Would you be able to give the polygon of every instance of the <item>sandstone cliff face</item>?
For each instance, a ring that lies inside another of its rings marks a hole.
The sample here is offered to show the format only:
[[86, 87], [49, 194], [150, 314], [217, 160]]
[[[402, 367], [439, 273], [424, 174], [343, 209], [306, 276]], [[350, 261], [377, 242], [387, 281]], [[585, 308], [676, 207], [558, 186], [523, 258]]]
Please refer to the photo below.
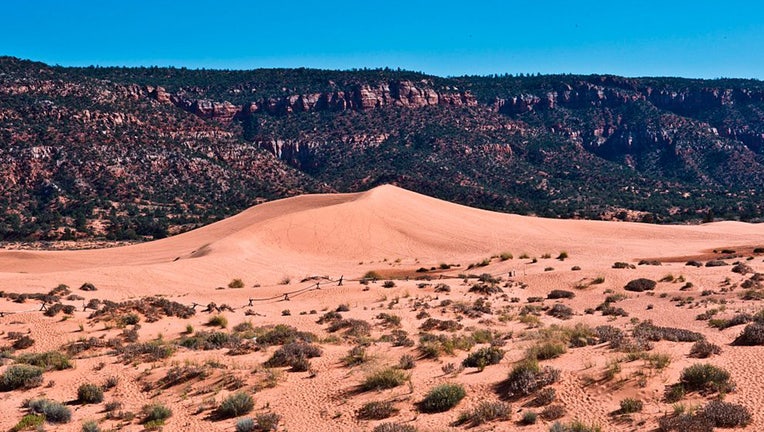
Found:
[[360, 111], [389, 106], [416, 108], [441, 105], [450, 106], [477, 106], [477, 100], [468, 92], [453, 93], [447, 92], [440, 92], [425, 86], [418, 86], [409, 81], [393, 81], [374, 85], [366, 84], [351, 85], [347, 90], [339, 90], [331, 92], [299, 94], [275, 98], [261, 98], [244, 105], [238, 106], [226, 101], [213, 101], [206, 99], [194, 99], [181, 94], [170, 95], [161, 87], [147, 87], [144, 93], [162, 103], [171, 103], [200, 117], [226, 123], [241, 115], [263, 113], [277, 116], [303, 112], [322, 111], [339, 112], [349, 110], [356, 110]]

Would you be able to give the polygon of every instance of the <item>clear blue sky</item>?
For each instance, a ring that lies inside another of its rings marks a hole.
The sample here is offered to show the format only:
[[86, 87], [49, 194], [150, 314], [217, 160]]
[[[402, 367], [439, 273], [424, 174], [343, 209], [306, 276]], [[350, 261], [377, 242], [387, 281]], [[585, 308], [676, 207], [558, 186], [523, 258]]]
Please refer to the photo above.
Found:
[[440, 75], [511, 73], [608, 73], [630, 76], [659, 76], [764, 78], [764, 3], [755, 0], [695, 1], [652, 0], [566, 1], [456, 1], [340, 0], [314, 1], [292, 0], [151, 1], [137, 0], [1, 0], [0, 54], [64, 65], [148, 65], [243, 69], [266, 67], [311, 67], [340, 69], [390, 66]]

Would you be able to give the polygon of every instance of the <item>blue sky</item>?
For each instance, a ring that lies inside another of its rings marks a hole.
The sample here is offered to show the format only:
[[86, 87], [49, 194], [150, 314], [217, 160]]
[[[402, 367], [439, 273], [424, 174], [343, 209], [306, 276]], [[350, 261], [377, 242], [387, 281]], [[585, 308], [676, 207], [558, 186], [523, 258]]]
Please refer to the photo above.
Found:
[[232, 0], [224, 1], [180, 0], [176, 1], [46, 0], [1, 0], [2, 22], [0, 29], [0, 54], [64, 65], [148, 65], [243, 69], [266, 67], [313, 67], [339, 69], [367, 67], [399, 67], [443, 76], [469, 74], [518, 73], [607, 73], [630, 76], [659, 76], [764, 78], [764, 3], [756, 1], [649, 1], [447, 1], [373, 1]]

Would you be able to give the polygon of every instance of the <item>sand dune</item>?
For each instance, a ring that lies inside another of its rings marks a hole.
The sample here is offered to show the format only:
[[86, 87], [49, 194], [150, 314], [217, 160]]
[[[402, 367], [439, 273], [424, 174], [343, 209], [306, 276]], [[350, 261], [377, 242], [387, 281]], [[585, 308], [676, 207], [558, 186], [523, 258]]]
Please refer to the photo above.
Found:
[[[764, 414], [758, 410], [764, 374], [755, 363], [763, 356], [760, 347], [730, 347], [742, 327], [719, 331], [694, 318], [712, 307], [722, 308], [719, 317], [759, 310], [756, 302], [739, 300], [740, 286], [750, 276], [730, 272], [730, 267], [686, 267], [688, 257], [724, 257], [713, 250], [734, 249], [729, 263], [739, 260], [764, 273], [760, 254], [753, 254], [753, 247], [764, 246], [764, 224], [724, 222], [692, 226], [662, 226], [646, 224], [546, 219], [489, 212], [449, 203], [391, 186], [382, 186], [364, 193], [302, 196], [259, 205], [229, 219], [174, 237], [138, 245], [98, 250], [64, 251], [0, 251], [0, 291], [7, 293], [43, 293], [63, 282], [86, 300], [64, 301], [79, 308], [69, 319], [49, 318], [38, 311], [39, 302], [0, 301], [1, 345], [9, 345], [8, 332], [32, 335], [35, 345], [21, 352], [42, 352], [82, 338], [120, 339], [122, 328], [90, 318], [79, 306], [92, 299], [121, 301], [159, 294], [186, 305], [214, 303], [231, 305], [233, 311], [223, 312], [232, 325], [250, 320], [255, 326], [287, 324], [324, 337], [324, 355], [312, 360], [311, 374], [280, 371], [277, 387], [254, 391], [265, 374], [261, 365], [276, 348], [271, 347], [238, 356], [225, 355], [227, 350], [197, 351], [178, 347], [172, 359], [124, 365], [107, 349], [77, 356], [74, 370], [45, 373], [53, 384], [28, 390], [0, 393], [0, 410], [15, 414], [0, 419], [0, 428], [10, 429], [23, 414], [21, 400], [42, 395], [64, 401], [73, 399], [78, 385], [117, 375], [122, 381], [109, 396], [136, 413], [144, 403], [162, 401], [176, 412], [164, 430], [233, 431], [233, 422], [209, 419], [211, 407], [233, 391], [220, 383], [235, 376], [256, 399], [255, 413], [278, 412], [286, 429], [293, 431], [370, 430], [381, 421], [359, 421], [354, 412], [365, 402], [391, 399], [401, 411], [393, 420], [418, 427], [420, 431], [465, 430], [452, 424], [460, 411], [497, 398], [494, 388], [539, 336], [518, 318], [524, 307], [538, 305], [538, 325], [608, 324], [630, 331], [633, 318], [703, 332], [709, 340], [722, 346], [724, 352], [709, 361], [728, 366], [739, 388], [726, 398], [752, 408], [755, 417], [748, 430], [764, 428]], [[606, 381], [599, 379], [611, 363], [625, 357], [604, 344], [570, 349], [564, 355], [546, 363], [561, 370], [561, 380], [553, 386], [568, 411], [562, 422], [576, 418], [602, 425], [604, 430], [638, 430], [656, 425], [656, 418], [672, 408], [661, 399], [665, 386], [676, 382], [682, 369], [696, 360], [688, 358], [689, 343], [661, 341], [653, 351], [667, 354], [672, 362], [664, 370], [647, 369], [641, 361], [623, 362], [617, 379]], [[458, 321], [466, 332], [486, 327], [505, 340], [506, 359], [480, 373], [470, 370], [452, 375], [441, 370], [448, 363], [460, 364], [468, 352], [458, 350], [437, 360], [420, 359], [411, 373], [410, 385], [378, 392], [356, 392], [358, 383], [372, 369], [397, 363], [402, 354], [419, 355], [415, 347], [393, 346], [379, 338], [390, 330], [374, 319], [382, 311], [400, 316], [400, 327], [416, 341], [425, 315]], [[315, 321], [319, 315], [341, 304], [350, 307], [345, 316], [372, 322], [368, 363], [357, 367], [344, 367], [341, 360], [358, 340], [330, 333]], [[458, 409], [440, 414], [421, 414], [414, 407], [432, 385], [453, 381], [465, 385], [467, 396]], [[483, 296], [468, 291], [475, 279], [465, 280], [464, 273], [486, 273], [503, 278], [504, 294], [485, 295], [494, 311], [471, 317], [441, 301], [469, 304]], [[192, 319], [163, 318], [150, 324], [141, 318], [140, 340], [178, 341], [188, 324], [202, 331], [210, 315], [199, 310]], [[210, 365], [208, 377], [166, 390], [146, 389], [178, 364]], [[78, 431], [83, 420], [96, 419], [109, 429], [121, 425], [128, 430], [141, 430], [137, 423], [106, 419], [99, 406], [75, 406], [74, 422], [50, 430]], [[600, 304], [606, 294], [628, 294], [619, 304], [630, 317], [612, 317], [583, 312]], [[524, 400], [513, 403], [513, 420], [490, 425], [496, 430], [548, 430], [551, 420], [524, 427], [517, 424]], [[623, 397], [639, 397], [646, 408], [628, 421], [611, 415]], [[624, 284], [638, 276], [660, 281], [653, 295], [624, 292]], [[369, 270], [397, 278], [393, 288], [384, 288], [380, 282], [362, 285], [358, 279]], [[575, 310], [573, 319], [565, 321], [547, 316], [543, 310], [561, 302]], [[554, 289], [575, 290], [575, 299], [538, 301]], [[636, 266], [642, 258], [663, 259], [661, 266]], [[441, 280], [451, 286], [451, 293], [434, 292], [434, 284]], [[235, 277], [245, 281], [242, 289], [224, 288]], [[92, 282], [99, 291], [86, 292], [75, 289], [85, 282]], [[612, 269], [616, 261], [634, 264], [635, 269]], [[647, 370], [650, 375], [642, 387], [637, 376]], [[690, 395], [687, 403], [704, 403], [700, 395]], [[510, 251], [515, 258], [502, 261], [497, 255]], [[553, 259], [563, 250], [570, 256], [564, 261]], [[330, 281], [345, 276], [343, 287]], [[467, 268], [486, 259], [486, 267]], [[441, 263], [456, 265], [449, 269], [439, 269]], [[280, 297], [290, 292], [289, 302]]]

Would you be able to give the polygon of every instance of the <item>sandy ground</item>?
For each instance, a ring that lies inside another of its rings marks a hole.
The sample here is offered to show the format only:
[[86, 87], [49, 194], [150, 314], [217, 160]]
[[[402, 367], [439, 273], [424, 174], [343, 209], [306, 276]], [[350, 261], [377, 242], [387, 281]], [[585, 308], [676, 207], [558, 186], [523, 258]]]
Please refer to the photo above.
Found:
[[[62, 300], [78, 309], [73, 315], [43, 316], [39, 301], [16, 302], [0, 298], [0, 346], [11, 346], [10, 332], [29, 334], [36, 343], [11, 355], [60, 349], [67, 343], [90, 338], [110, 340], [124, 331], [113, 322], [95, 320], [81, 307], [91, 299], [121, 301], [159, 295], [186, 305], [228, 304], [234, 311], [223, 311], [230, 328], [247, 320], [256, 327], [283, 323], [318, 335], [324, 354], [311, 360], [310, 372], [265, 371], [261, 365], [278, 347], [268, 347], [242, 355], [228, 355], [228, 349], [196, 351], [180, 347], [169, 360], [122, 362], [111, 348], [89, 350], [74, 356], [72, 369], [45, 372], [43, 386], [0, 393], [0, 429], [10, 430], [24, 414], [23, 400], [43, 396], [69, 404], [73, 412], [70, 424], [47, 426], [49, 430], [80, 431], [83, 421], [96, 420], [103, 430], [143, 430], [139, 413], [143, 405], [161, 401], [174, 411], [163, 428], [168, 431], [234, 431], [235, 419], [218, 420], [211, 417], [212, 410], [237, 387], [254, 395], [255, 407], [249, 416], [270, 412], [281, 415], [281, 431], [343, 431], [370, 430], [387, 420], [416, 426], [420, 432], [465, 429], [453, 424], [459, 414], [483, 401], [500, 401], [496, 386], [536, 341], [538, 330], [518, 320], [530, 297], [545, 297], [553, 288], [573, 291], [576, 298], [532, 303], [546, 308], [560, 302], [574, 309], [573, 319], [563, 321], [540, 312], [540, 327], [609, 324], [629, 331], [637, 320], [701, 332], [723, 352], [704, 361], [687, 357], [692, 343], [660, 341], [650, 353], [668, 354], [671, 363], [662, 370], [650, 368], [644, 360], [629, 361], [605, 344], [569, 349], [558, 358], [540, 362], [561, 370], [561, 380], [552, 385], [567, 414], [560, 421], [580, 420], [599, 425], [606, 431], [655, 430], [657, 418], [674, 408], [662, 398], [666, 386], [676, 383], [683, 368], [705, 361], [728, 369], [738, 388], [724, 399], [750, 407], [754, 420], [745, 430], [764, 430], [764, 369], [764, 347], [730, 346], [743, 325], [720, 331], [694, 318], [710, 308], [723, 308], [717, 318], [760, 309], [759, 302], [740, 300], [741, 284], [751, 276], [731, 272], [731, 267], [686, 267], [687, 258], [707, 260], [733, 254], [726, 262], [742, 261], [758, 272], [764, 272], [763, 255], [751, 252], [764, 244], [764, 225], [728, 222], [691, 226], [661, 226], [629, 223], [544, 219], [488, 212], [448, 203], [390, 186], [358, 194], [303, 196], [256, 206], [230, 219], [178, 236], [149, 243], [109, 249], [70, 251], [0, 250], [0, 291], [6, 293], [44, 293], [64, 283], [85, 300]], [[396, 364], [403, 354], [420, 355], [416, 347], [395, 347], [378, 339], [391, 331], [374, 318], [383, 311], [401, 317], [401, 327], [417, 343], [424, 309], [433, 319], [456, 319], [464, 326], [456, 335], [487, 328], [506, 341], [504, 360], [479, 372], [473, 368], [445, 375], [443, 365], [459, 365], [469, 352], [461, 350], [434, 359], [418, 359], [406, 385], [383, 391], [359, 392], [358, 385], [370, 371]], [[342, 317], [366, 320], [373, 325], [367, 349], [370, 359], [362, 365], [347, 367], [340, 361], [357, 342], [316, 323], [318, 317], [342, 304], [350, 306]], [[464, 281], [463, 274], [500, 276], [504, 293], [488, 296], [494, 313], [471, 318], [442, 305], [443, 300], [472, 303], [481, 296], [467, 291], [477, 280]], [[150, 324], [141, 316], [139, 341], [178, 341], [189, 326], [202, 331], [211, 315], [198, 306], [196, 316], [186, 319], [164, 317]], [[468, 394], [455, 409], [439, 414], [419, 413], [415, 404], [435, 385], [446, 382], [462, 383]], [[108, 418], [104, 404], [77, 405], [77, 387], [84, 383], [101, 383], [118, 376], [118, 384], [106, 392], [105, 402], [121, 401], [123, 410], [139, 414], [134, 420]], [[512, 401], [512, 419], [488, 423], [473, 429], [546, 431], [552, 422], [541, 419], [534, 425], [519, 425], [523, 411], [544, 409], [524, 406], [532, 397]], [[207, 376], [163, 389], [155, 385], [173, 366], [196, 365], [206, 368]], [[400, 413], [384, 421], [358, 420], [354, 412], [369, 401], [394, 401]], [[584, 313], [613, 293], [625, 293], [628, 298], [615, 304], [630, 315], [618, 318]], [[669, 275], [684, 282], [659, 282], [654, 293], [626, 293], [623, 286], [635, 278], [662, 279]], [[612, 414], [626, 396], [644, 401], [644, 411], [627, 417]], [[380, 280], [363, 285], [359, 279], [370, 270], [395, 279], [395, 287], [385, 288]], [[691, 393], [682, 403], [703, 405], [707, 398]], [[610, 379], [603, 379], [606, 369], [617, 363], [621, 369]], [[451, 293], [435, 293], [436, 283], [448, 283]], [[235, 277], [244, 281], [243, 289], [226, 288]], [[97, 286], [97, 292], [77, 290], [85, 281]], [[614, 262], [633, 263], [634, 269], [612, 269]], [[659, 259], [663, 265], [637, 265], [641, 259]], [[276, 379], [276, 387], [262, 388], [269, 374]], [[502, 261], [498, 255], [512, 252], [513, 258]], [[563, 261], [554, 259], [564, 250], [569, 257]], [[467, 268], [486, 259], [486, 267]], [[0, 372], [14, 362], [7, 358]], [[454, 265], [441, 271], [440, 264]]]

